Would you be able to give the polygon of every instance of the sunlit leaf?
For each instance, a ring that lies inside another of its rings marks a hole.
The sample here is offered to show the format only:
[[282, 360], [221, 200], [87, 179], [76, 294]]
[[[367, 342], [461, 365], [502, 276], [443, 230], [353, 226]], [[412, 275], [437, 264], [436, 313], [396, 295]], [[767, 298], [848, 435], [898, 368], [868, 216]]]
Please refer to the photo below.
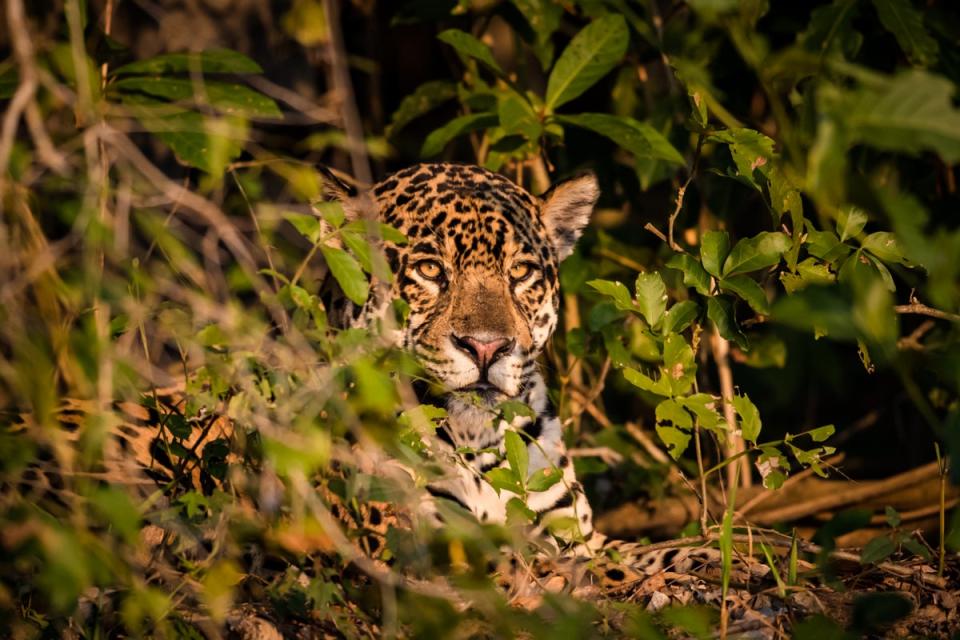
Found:
[[583, 113], [576, 115], [565, 115], [555, 117], [560, 122], [587, 129], [611, 139], [617, 144], [630, 152], [637, 158], [645, 158], [662, 160], [675, 165], [685, 164], [683, 157], [661, 132], [648, 123], [638, 121], [628, 117], [597, 113]]
[[611, 13], [593, 21], [576, 35], [559, 57], [548, 79], [546, 95], [546, 105], [548, 109], [553, 110], [577, 97], [612, 69], [623, 56], [629, 41], [629, 34], [624, 17]]
[[330, 246], [322, 246], [321, 251], [332, 274], [337, 281], [347, 298], [356, 304], [362, 304], [367, 300], [369, 287], [368, 282], [355, 258], [342, 249]]
[[686, 329], [696, 318], [700, 312], [700, 308], [698, 304], [691, 300], [684, 300], [673, 305], [665, 314], [662, 328], [664, 336], [674, 333], [679, 333]]
[[700, 253], [702, 266], [708, 273], [718, 278], [722, 276], [722, 267], [730, 251], [730, 242], [728, 233], [724, 231], [708, 231], [702, 235]]
[[739, 275], [720, 280], [719, 284], [722, 290], [733, 293], [748, 303], [751, 308], [757, 313], [761, 315], [769, 315], [770, 310], [766, 295], [764, 291], [756, 281], [749, 277], [744, 275]]
[[511, 430], [507, 430], [504, 439], [504, 443], [507, 460], [511, 468], [517, 477], [523, 480], [527, 479], [528, 465], [528, 457], [527, 446], [519, 434], [515, 431]]
[[694, 287], [698, 293], [706, 296], [710, 294], [710, 275], [704, 268], [700, 261], [688, 254], [675, 254], [667, 261], [666, 266], [680, 270], [683, 274], [683, 280], [685, 285]]
[[637, 307], [651, 328], [656, 326], [660, 321], [665, 311], [667, 298], [666, 289], [660, 274], [655, 273], [642, 273], [638, 275], [636, 282], [636, 295]]
[[461, 116], [453, 119], [443, 126], [430, 133], [425, 140], [421, 149], [421, 156], [426, 157], [433, 156], [441, 152], [450, 141], [459, 136], [477, 130], [495, 126], [498, 122], [498, 116], [490, 113], [479, 113]]
[[758, 409], [749, 398], [746, 394], [733, 396], [732, 402], [737, 413], [740, 418], [739, 425], [743, 438], [750, 442], [755, 443], [761, 431], [761, 421]]
[[729, 254], [723, 264], [723, 276], [728, 277], [740, 273], [746, 273], [769, 267], [778, 263], [783, 255], [791, 246], [790, 238], [782, 232], [762, 232], [756, 236], [738, 241]]

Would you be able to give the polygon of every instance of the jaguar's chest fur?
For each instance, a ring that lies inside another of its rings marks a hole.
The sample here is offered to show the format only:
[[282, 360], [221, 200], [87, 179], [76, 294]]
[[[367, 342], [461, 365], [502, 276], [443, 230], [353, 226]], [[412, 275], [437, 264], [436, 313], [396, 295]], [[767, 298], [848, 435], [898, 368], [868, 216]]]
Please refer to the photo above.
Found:
[[[503, 521], [512, 492], [494, 489], [482, 474], [505, 463], [504, 436], [509, 428], [518, 431], [527, 443], [530, 473], [559, 471], [561, 482], [528, 497], [528, 506], [545, 520], [565, 516], [579, 523], [572, 537], [587, 537], [592, 530], [590, 509], [563, 445], [559, 420], [552, 413], [536, 360], [557, 325], [559, 297], [558, 265], [571, 251], [599, 195], [595, 178], [589, 174], [560, 183], [538, 198], [501, 176], [475, 166], [445, 164], [418, 164], [389, 177], [362, 194], [331, 178], [331, 193], [340, 200], [348, 217], [374, 219], [401, 230], [408, 242], [382, 242], [394, 279], [373, 284], [376, 294], [351, 316], [355, 323], [368, 325], [384, 317], [393, 299], [402, 299], [409, 309], [407, 323], [393, 332], [397, 344], [410, 351], [443, 388], [439, 398], [449, 414], [438, 432], [435, 452], [451, 461], [447, 476], [427, 487], [432, 494], [455, 500], [482, 520]], [[497, 416], [496, 405], [506, 400], [517, 400], [533, 408], [534, 417], [517, 417], [509, 424]]]

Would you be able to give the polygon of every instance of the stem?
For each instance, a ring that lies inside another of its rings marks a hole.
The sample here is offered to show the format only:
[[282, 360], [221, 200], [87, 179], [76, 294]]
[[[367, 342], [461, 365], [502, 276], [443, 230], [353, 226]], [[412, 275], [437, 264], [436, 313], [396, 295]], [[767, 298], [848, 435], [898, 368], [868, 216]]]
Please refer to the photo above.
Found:
[[727, 467], [727, 484], [732, 487], [738, 476], [741, 486], [745, 488], [752, 486], [752, 479], [749, 462], [744, 456], [745, 450], [745, 444], [742, 436], [733, 434], [737, 423], [735, 410], [732, 401], [734, 394], [734, 383], [731, 368], [729, 362], [729, 342], [721, 336], [718, 329], [714, 326], [714, 331], [711, 337], [711, 345], [719, 379], [723, 403], [724, 415], [729, 428], [726, 455], [728, 459], [744, 458], [739, 461], [739, 470], [732, 465]]

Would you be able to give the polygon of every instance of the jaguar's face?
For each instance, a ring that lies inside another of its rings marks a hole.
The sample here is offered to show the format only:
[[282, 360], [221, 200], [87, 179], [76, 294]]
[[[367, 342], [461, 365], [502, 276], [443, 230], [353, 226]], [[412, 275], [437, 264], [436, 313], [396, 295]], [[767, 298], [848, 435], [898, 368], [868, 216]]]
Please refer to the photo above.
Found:
[[384, 249], [394, 275], [389, 297], [402, 298], [409, 306], [408, 324], [397, 338], [448, 391], [475, 391], [491, 403], [519, 395], [536, 368], [535, 360], [556, 327], [558, 312], [558, 263], [569, 254], [588, 219], [599, 193], [594, 176], [588, 175], [560, 183], [539, 199], [501, 176], [478, 167], [446, 164], [421, 164], [402, 171], [375, 185], [367, 200], [382, 221], [401, 230], [409, 241], [403, 245], [385, 243]]

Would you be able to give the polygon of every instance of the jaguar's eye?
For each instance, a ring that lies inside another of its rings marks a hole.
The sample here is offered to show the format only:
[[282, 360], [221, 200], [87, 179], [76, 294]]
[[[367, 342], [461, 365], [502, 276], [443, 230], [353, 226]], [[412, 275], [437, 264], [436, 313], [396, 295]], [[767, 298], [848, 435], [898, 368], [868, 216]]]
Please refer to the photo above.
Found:
[[432, 280], [438, 280], [443, 274], [443, 269], [439, 262], [435, 260], [421, 260], [415, 264], [415, 268], [418, 274], [427, 279]]
[[512, 281], [519, 282], [526, 280], [533, 274], [536, 269], [536, 266], [528, 262], [515, 263], [510, 269], [510, 273], [509, 274]]

